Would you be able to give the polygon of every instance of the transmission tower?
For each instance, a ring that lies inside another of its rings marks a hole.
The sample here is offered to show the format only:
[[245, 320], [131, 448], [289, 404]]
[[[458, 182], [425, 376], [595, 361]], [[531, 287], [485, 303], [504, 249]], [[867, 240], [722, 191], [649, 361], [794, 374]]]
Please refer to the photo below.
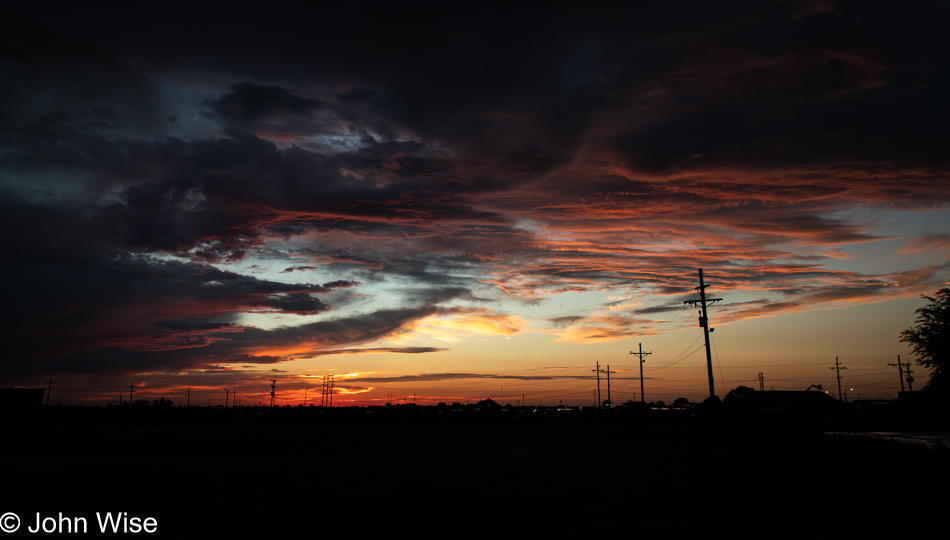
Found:
[[277, 382], [276, 377], [272, 379], [271, 380], [271, 393], [270, 391], [271, 400], [270, 407], [273, 408], [275, 403], [276, 393], [276, 386]]
[[321, 392], [321, 406], [328, 406], [332, 407], [332, 390], [334, 386], [333, 375], [324, 375], [323, 378], [323, 386]]
[[683, 305], [689, 304], [695, 306], [700, 304], [701, 308], [699, 320], [699, 326], [704, 329], [705, 344], [707, 364], [707, 369], [710, 397], [715, 397], [714, 380], [711, 359], [711, 355], [709, 335], [710, 331], [708, 324], [707, 306], [711, 305], [722, 300], [721, 298], [706, 298], [705, 290], [708, 286], [703, 282], [703, 272], [701, 268], [698, 271], [700, 285], [696, 287], [700, 292], [700, 300], [686, 300]]

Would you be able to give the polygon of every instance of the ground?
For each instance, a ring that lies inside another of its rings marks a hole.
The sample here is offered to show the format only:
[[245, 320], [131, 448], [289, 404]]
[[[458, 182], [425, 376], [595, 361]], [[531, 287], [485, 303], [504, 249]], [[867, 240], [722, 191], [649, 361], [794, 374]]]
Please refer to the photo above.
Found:
[[[58, 426], [13, 426], [3, 432], [4, 490], [0, 512], [14, 511], [27, 523], [35, 523], [35, 514], [85, 516], [96, 534], [95, 512], [121, 512], [158, 519], [158, 536], [180, 538], [188, 534], [222, 538], [313, 536], [475, 538], [583, 538], [622, 533], [674, 538], [711, 532], [746, 533], [813, 533], [881, 536], [944, 524], [936, 514], [907, 523], [900, 509], [923, 499], [928, 507], [946, 507], [947, 451], [803, 431], [760, 428], [754, 430], [688, 422], [633, 423], [588, 421], [574, 422], [381, 425], [235, 426], [203, 425], [182, 427]], [[926, 471], [927, 484], [905, 480]]]

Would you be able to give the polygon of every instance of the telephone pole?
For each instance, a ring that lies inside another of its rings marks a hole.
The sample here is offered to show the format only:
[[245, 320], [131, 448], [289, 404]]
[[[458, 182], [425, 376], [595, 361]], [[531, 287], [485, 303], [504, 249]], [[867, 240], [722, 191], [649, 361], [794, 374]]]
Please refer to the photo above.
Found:
[[708, 324], [707, 306], [711, 305], [723, 299], [719, 298], [706, 298], [705, 290], [708, 286], [703, 282], [703, 272], [701, 268], [698, 271], [700, 285], [696, 287], [700, 292], [700, 300], [686, 300], [683, 305], [689, 304], [694, 306], [701, 305], [701, 313], [699, 319], [699, 324], [704, 331], [707, 365], [707, 371], [710, 397], [715, 397], [714, 380], [711, 362], [711, 355], [709, 335], [710, 330]]
[[838, 357], [836, 357], [836, 362], [835, 367], [830, 367], [829, 369], [835, 370], [837, 379], [839, 394], [839, 403], [843, 403], [843, 397], [841, 387], [841, 379], [840, 370], [845, 370], [848, 368], [841, 366]]
[[225, 388], [226, 394], [226, 399], [224, 405], [225, 408], [227, 408], [229, 403], [229, 389], [227, 388]]
[[901, 384], [901, 390], [902, 394], [905, 391], [904, 380], [903, 364], [901, 362], [900, 355], [897, 355], [897, 364], [890, 363], [886, 365], [893, 367], [898, 367], [899, 373], [899, 377]]
[[600, 378], [600, 373], [603, 371], [599, 367], [599, 360], [596, 363], [596, 369], [591, 371], [593, 371], [596, 373], [597, 379], [597, 407], [600, 408], [601, 406], [601, 401]]
[[613, 373], [617, 373], [614, 371], [610, 371], [610, 368], [608, 364], [605, 372], [607, 376], [608, 395], [607, 404], [612, 407], [611, 395], [610, 386], [610, 374]]
[[132, 398], [134, 391], [134, 387], [135, 389], [136, 385], [134, 385], [134, 380], [133, 382], [130, 386], [130, 398], [129, 402], [130, 406], [133, 404], [133, 400]]
[[645, 403], [644, 396], [643, 368], [643, 356], [652, 354], [652, 352], [646, 352], [646, 353], [642, 351], [642, 343], [639, 343], [639, 352], [635, 352], [631, 351], [629, 354], [638, 355], [639, 359], [640, 369], [641, 403]]
[[190, 407], [190, 399], [191, 389], [189, 386], [186, 391], [186, 407]]

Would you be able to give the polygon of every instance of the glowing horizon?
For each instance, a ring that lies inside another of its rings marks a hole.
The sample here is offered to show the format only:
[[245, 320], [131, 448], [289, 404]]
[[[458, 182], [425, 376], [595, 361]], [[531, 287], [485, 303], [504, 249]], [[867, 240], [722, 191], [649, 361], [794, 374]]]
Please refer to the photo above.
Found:
[[[646, 400], [703, 399], [708, 394], [702, 332], [685, 301], [696, 298], [697, 269], [703, 268], [709, 293], [724, 300], [710, 310], [716, 392], [720, 397], [741, 384], [792, 391], [818, 384], [837, 390], [830, 367], [838, 356], [848, 367], [844, 384], [861, 398], [894, 398], [902, 385], [891, 362], [914, 359], [898, 334], [912, 325], [922, 297], [950, 284], [950, 187], [946, 148], [946, 82], [933, 73], [945, 53], [921, 27], [941, 18], [921, 13], [882, 14], [865, 5], [822, 9], [814, 2], [765, 2], [736, 17], [698, 3], [690, 10], [623, 6], [566, 13], [517, 7], [505, 15], [465, 14], [498, 31], [490, 40], [474, 26], [444, 33], [443, 11], [424, 12], [382, 23], [344, 6], [307, 8], [309, 15], [253, 24], [227, 14], [164, 22], [180, 30], [170, 40], [158, 23], [133, 35], [105, 31], [87, 14], [67, 23], [24, 6], [11, 11], [13, 41], [0, 54], [4, 65], [0, 174], [9, 346], [0, 367], [1, 384], [41, 388], [54, 379], [52, 402], [108, 404], [137, 384], [133, 398], [223, 404], [225, 391], [269, 404], [269, 379], [278, 377], [277, 404], [313, 403], [324, 375], [336, 375], [334, 405], [382, 403], [392, 395], [428, 404], [500, 399], [538, 404], [592, 404], [594, 362], [611, 366], [613, 402], [626, 402], [639, 392], [639, 367], [629, 352], [643, 344]], [[316, 17], [337, 22], [318, 35], [301, 23]], [[927, 372], [915, 365], [916, 389], [926, 384]]]

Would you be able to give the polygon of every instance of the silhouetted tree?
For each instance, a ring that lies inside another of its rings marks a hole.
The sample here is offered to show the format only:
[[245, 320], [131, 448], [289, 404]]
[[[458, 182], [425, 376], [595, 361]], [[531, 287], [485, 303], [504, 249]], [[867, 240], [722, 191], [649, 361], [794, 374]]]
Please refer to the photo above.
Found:
[[901, 332], [900, 342], [911, 343], [913, 352], [917, 358], [917, 363], [930, 369], [930, 380], [925, 388], [935, 391], [946, 392], [950, 387], [947, 372], [947, 365], [950, 360], [950, 289], [944, 288], [938, 291], [935, 297], [921, 296], [929, 301], [929, 304], [916, 310], [917, 317], [915, 326]]
[[673, 403], [673, 407], [687, 407], [691, 404], [690, 403], [688, 399], [684, 397], [678, 397]]

